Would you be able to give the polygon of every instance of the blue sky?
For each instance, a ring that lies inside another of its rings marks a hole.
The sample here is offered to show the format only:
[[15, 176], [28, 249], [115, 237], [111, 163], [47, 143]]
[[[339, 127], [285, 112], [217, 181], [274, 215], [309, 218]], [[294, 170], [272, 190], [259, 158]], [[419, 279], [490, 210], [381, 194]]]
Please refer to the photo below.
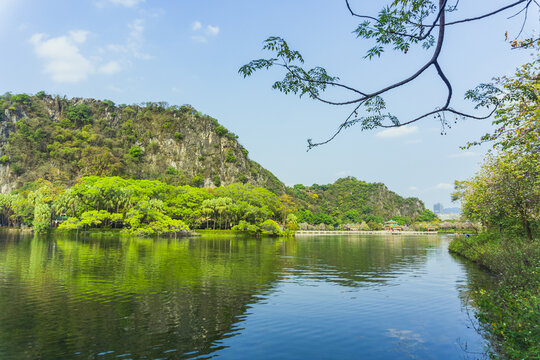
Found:
[[[350, 109], [333, 107], [273, 91], [270, 85], [283, 75], [277, 71], [263, 72], [245, 80], [237, 73], [238, 68], [252, 59], [268, 56], [261, 49], [263, 40], [272, 35], [284, 36], [292, 47], [302, 52], [308, 67], [320, 65], [350, 85], [371, 91], [408, 76], [432, 55], [430, 51], [414, 50], [405, 55], [388, 52], [380, 59], [369, 61], [362, 57], [373, 43], [356, 39], [352, 33], [358, 21], [348, 14], [343, 0], [275, 0], [271, 1], [231, 0], [167, 1], [161, 0], [53, 0], [49, 1], [0, 0], [0, 46], [3, 50], [0, 59], [0, 92], [33, 93], [41, 90], [70, 97], [91, 97], [129, 104], [150, 101], [164, 101], [175, 105], [190, 104], [200, 111], [214, 117], [239, 136], [239, 140], [250, 152], [250, 157], [270, 170], [287, 184], [326, 184], [344, 176], [353, 176], [369, 182], [382, 182], [400, 195], [420, 197], [430, 208], [437, 201], [449, 207], [453, 181], [473, 176], [488, 146], [462, 151], [459, 146], [476, 139], [490, 129], [490, 121], [460, 120], [442, 137], [440, 123], [431, 117], [408, 127], [390, 131], [375, 130], [364, 132], [353, 126], [328, 145], [306, 152], [306, 139], [323, 140], [333, 133]], [[465, 91], [498, 75], [511, 74], [517, 66], [528, 61], [531, 55], [526, 51], [510, 50], [504, 35], [515, 36], [521, 27], [521, 18], [507, 19], [514, 12], [507, 12], [483, 21], [450, 28], [440, 62], [454, 86], [454, 105], [456, 109], [470, 110], [472, 105], [462, 100]], [[391, 92], [386, 99], [403, 121], [425, 110], [431, 110], [445, 102], [445, 88], [431, 69], [412, 85]], [[479, 14], [509, 2], [500, 0], [480, 1], [460, 1], [460, 11], [450, 15], [455, 18]], [[351, 0], [351, 4], [359, 11], [374, 15], [387, 2]], [[538, 31], [538, 16], [530, 16], [525, 32]]]

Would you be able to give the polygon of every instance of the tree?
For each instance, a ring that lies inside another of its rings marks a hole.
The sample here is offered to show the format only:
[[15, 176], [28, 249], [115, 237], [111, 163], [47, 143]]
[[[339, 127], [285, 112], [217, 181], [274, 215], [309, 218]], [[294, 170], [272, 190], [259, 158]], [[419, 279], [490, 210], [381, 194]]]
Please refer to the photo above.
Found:
[[540, 170], [536, 156], [532, 154], [519, 154], [509, 151], [503, 151], [498, 156], [488, 155], [481, 169], [473, 178], [466, 181], [456, 182], [456, 192], [452, 197], [461, 200], [463, 212], [469, 219], [479, 221], [489, 228], [496, 228], [500, 230], [512, 230], [512, 228], [521, 228], [523, 233], [532, 241], [534, 231], [540, 224]]
[[[434, 49], [431, 58], [414, 73], [397, 82], [374, 91], [368, 91], [342, 83], [338, 76], [329, 75], [323, 66], [305, 70], [302, 66], [304, 59], [299, 51], [291, 49], [282, 37], [274, 36], [265, 39], [263, 49], [274, 53], [272, 58], [253, 60], [239, 69], [239, 73], [245, 77], [250, 76], [256, 71], [276, 67], [281, 68], [285, 73], [284, 79], [273, 83], [273, 88], [286, 94], [290, 93], [307, 96], [328, 105], [352, 107], [345, 119], [339, 126], [337, 131], [328, 140], [316, 143], [308, 138], [308, 149], [327, 143], [332, 140], [344, 129], [359, 123], [362, 129], [397, 127], [407, 125], [433, 115], [441, 121], [443, 127], [448, 126], [446, 116], [450, 115], [463, 118], [488, 119], [498, 108], [499, 102], [490, 103], [491, 109], [486, 115], [475, 115], [456, 110], [451, 107], [453, 88], [440, 64], [439, 59], [444, 43], [446, 31], [459, 24], [481, 20], [507, 10], [519, 8], [518, 14], [523, 14], [525, 24], [530, 6], [539, 5], [536, 0], [518, 0], [496, 9], [489, 10], [482, 14], [474, 17], [455, 20], [449, 20], [447, 15], [458, 10], [459, 0], [452, 3], [448, 0], [392, 0], [389, 5], [383, 8], [376, 17], [358, 13], [353, 10], [349, 0], [345, 0], [347, 8], [352, 16], [362, 21], [353, 32], [361, 39], [375, 39], [375, 46], [369, 49], [365, 57], [369, 59], [381, 56], [387, 47], [406, 54], [412, 46], [421, 46], [426, 49]], [[387, 111], [384, 96], [390, 91], [412, 82], [431, 68], [435, 68], [439, 80], [447, 87], [447, 96], [436, 109], [401, 122], [397, 116]], [[333, 100], [323, 97], [322, 93], [330, 87], [345, 91], [352, 99]], [[529, 47], [540, 41], [540, 39], [530, 38], [510, 43], [514, 47]]]
[[504, 150], [512, 148], [517, 149], [521, 152], [540, 153], [540, 84], [539, 80], [540, 66], [540, 56], [538, 52], [534, 59], [530, 62], [517, 69], [513, 76], [496, 78], [494, 83], [482, 84], [475, 89], [468, 92], [467, 97], [479, 103], [477, 107], [488, 106], [494, 103], [500, 104], [495, 114], [493, 124], [497, 127], [493, 132], [485, 134], [478, 142], [469, 143], [467, 147], [487, 142], [492, 142], [494, 147]]

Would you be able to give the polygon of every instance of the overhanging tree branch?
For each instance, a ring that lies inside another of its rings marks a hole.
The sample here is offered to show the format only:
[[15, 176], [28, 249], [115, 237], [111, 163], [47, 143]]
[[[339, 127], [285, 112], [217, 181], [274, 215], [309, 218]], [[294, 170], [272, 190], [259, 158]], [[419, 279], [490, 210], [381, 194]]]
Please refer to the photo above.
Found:
[[[275, 52], [276, 58], [254, 60], [240, 68], [239, 72], [246, 77], [252, 75], [255, 71], [276, 66], [285, 68], [285, 76], [283, 80], [275, 82], [273, 87], [285, 93], [291, 92], [302, 96], [306, 94], [313, 99], [330, 105], [339, 106], [355, 105], [353, 109], [331, 137], [325, 141], [315, 143], [308, 139], [308, 149], [331, 142], [343, 129], [359, 123], [363, 130], [369, 129], [405, 126], [430, 116], [437, 116], [444, 127], [446, 122], [443, 114], [448, 113], [464, 118], [485, 119], [491, 116], [498, 107], [497, 98], [493, 96], [483, 102], [492, 108], [487, 115], [481, 116], [465, 113], [451, 108], [453, 89], [438, 60], [443, 47], [447, 26], [484, 19], [522, 4], [525, 6], [519, 11], [525, 13], [524, 26], [529, 8], [533, 3], [538, 5], [537, 0], [520, 0], [479, 16], [448, 22], [447, 13], [455, 11], [459, 1], [449, 7], [448, 0], [408, 0], [394, 1], [382, 10], [377, 17], [357, 13], [352, 8], [349, 0], [345, 0], [346, 6], [351, 15], [364, 20], [354, 32], [359, 37], [376, 40], [377, 45], [368, 51], [366, 57], [370, 58], [381, 56], [385, 46], [393, 45], [394, 49], [406, 53], [411, 46], [423, 41], [423, 48], [434, 48], [431, 58], [414, 73], [400, 81], [371, 92], [341, 83], [338, 77], [328, 75], [324, 68], [318, 67], [306, 71], [298, 63], [303, 64], [304, 60], [298, 51], [291, 50], [286, 41], [278, 37], [271, 37], [266, 40], [263, 49]], [[397, 117], [385, 111], [386, 105], [382, 96], [393, 90], [412, 82], [432, 66], [435, 68], [439, 79], [445, 84], [448, 93], [443, 106], [403, 122], [399, 121]], [[328, 87], [338, 88], [356, 95], [352, 100], [330, 100], [319, 95]], [[517, 48], [517, 44], [529, 44], [513, 41], [512, 46]], [[427, 18], [432, 18], [427, 25], [423, 23]], [[531, 44], [538, 40], [528, 39]], [[437, 30], [436, 38], [432, 33]], [[468, 95], [471, 100], [476, 98]]]

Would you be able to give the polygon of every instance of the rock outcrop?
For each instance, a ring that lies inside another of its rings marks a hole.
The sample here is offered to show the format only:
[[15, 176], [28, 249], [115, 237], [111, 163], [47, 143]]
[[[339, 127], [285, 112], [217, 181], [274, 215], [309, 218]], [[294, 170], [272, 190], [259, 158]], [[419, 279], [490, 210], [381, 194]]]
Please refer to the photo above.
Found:
[[42, 178], [71, 185], [83, 176], [94, 175], [116, 175], [135, 178], [158, 179], [173, 183], [209, 187], [241, 182], [267, 188], [278, 194], [285, 192], [285, 186], [270, 172], [248, 158], [248, 153], [234, 135], [209, 116], [199, 113], [189, 105], [178, 107], [160, 103], [149, 103], [138, 105], [115, 105], [110, 101], [78, 98], [68, 99], [40, 94], [33, 96], [8, 94], [0, 97], [0, 192], [7, 193], [27, 182]]

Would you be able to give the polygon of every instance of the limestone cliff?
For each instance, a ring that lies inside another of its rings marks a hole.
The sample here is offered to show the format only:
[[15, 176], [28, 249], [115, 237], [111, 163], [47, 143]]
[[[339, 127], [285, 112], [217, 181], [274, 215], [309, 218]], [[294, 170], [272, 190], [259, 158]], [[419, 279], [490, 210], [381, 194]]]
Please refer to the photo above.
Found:
[[42, 178], [71, 185], [86, 175], [116, 175], [135, 178], [158, 179], [173, 183], [209, 187], [241, 182], [267, 188], [278, 194], [285, 192], [285, 186], [270, 172], [248, 158], [248, 153], [237, 140], [237, 136], [230, 132], [209, 116], [201, 114], [190, 106], [169, 106], [164, 103], [148, 103], [137, 105], [116, 105], [110, 101], [78, 98], [69, 99], [51, 96], [41, 93], [35, 96], [6, 94], [0, 98], [0, 192], [7, 193], [27, 182]]

